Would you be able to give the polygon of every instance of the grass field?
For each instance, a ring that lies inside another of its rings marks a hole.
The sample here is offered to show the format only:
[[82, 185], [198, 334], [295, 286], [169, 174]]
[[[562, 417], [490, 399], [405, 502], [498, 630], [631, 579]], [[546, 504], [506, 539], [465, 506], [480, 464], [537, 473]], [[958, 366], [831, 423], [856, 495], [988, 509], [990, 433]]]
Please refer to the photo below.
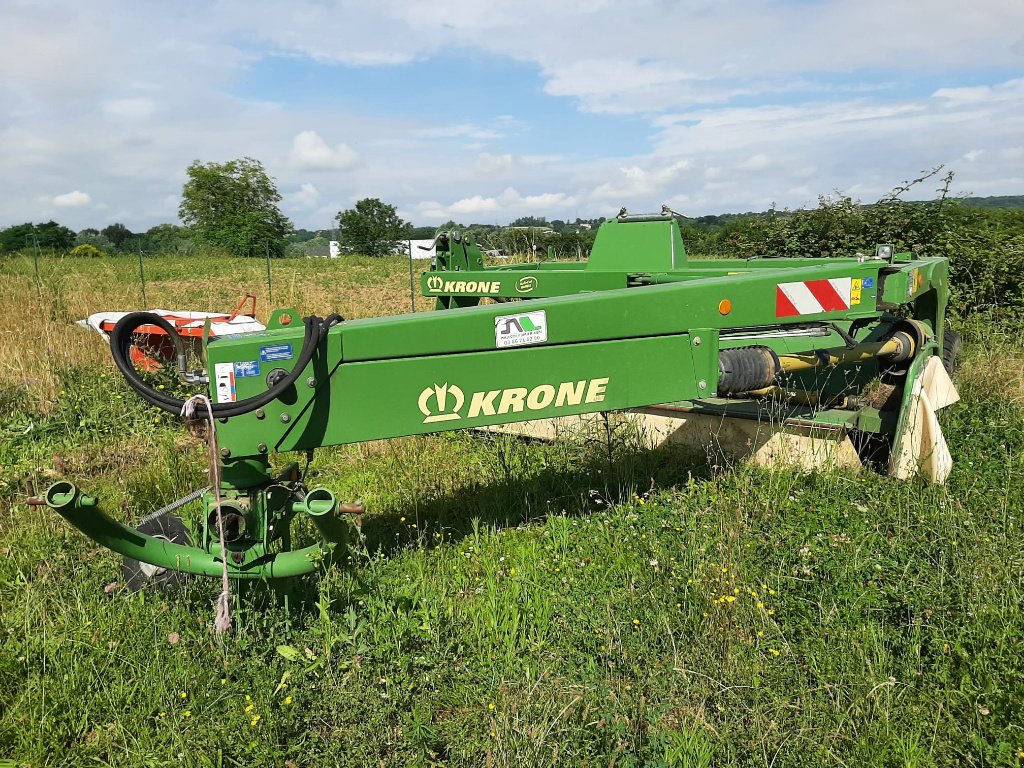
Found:
[[[135, 260], [43, 260], [39, 287], [30, 259], [0, 262], [0, 764], [80, 766], [402, 765], [438, 766], [1010, 766], [1024, 763], [1024, 349], [1018, 333], [976, 319], [965, 325], [965, 361], [956, 381], [964, 401], [945, 415], [944, 427], [957, 464], [946, 488], [863, 474], [709, 467], [705, 461], [596, 436], [550, 445], [459, 432], [321, 450], [315, 483], [365, 501], [369, 510], [350, 566], [297, 584], [286, 613], [280, 597], [251, 588], [241, 594], [240, 630], [220, 643], [211, 630], [217, 583], [198, 579], [171, 596], [104, 589], [120, 579], [120, 558], [93, 545], [49, 510], [25, 506], [26, 492], [62, 476], [78, 483], [126, 522], [205, 484], [204, 449], [171, 418], [146, 409], [121, 381], [100, 338], [72, 322], [100, 309], [143, 308]], [[341, 261], [281, 261], [274, 265], [274, 305], [358, 318], [409, 309], [407, 261], [346, 259]], [[248, 289], [266, 297], [264, 265], [256, 260], [152, 258], [147, 263], [148, 305], [223, 310]]]

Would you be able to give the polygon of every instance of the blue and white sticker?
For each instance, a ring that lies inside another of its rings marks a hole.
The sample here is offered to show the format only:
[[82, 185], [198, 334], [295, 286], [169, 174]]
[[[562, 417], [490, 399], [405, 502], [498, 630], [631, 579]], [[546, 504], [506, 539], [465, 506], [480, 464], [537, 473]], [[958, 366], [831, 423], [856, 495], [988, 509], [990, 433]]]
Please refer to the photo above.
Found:
[[235, 383], [234, 367], [232, 363], [216, 363], [214, 367], [215, 369], [215, 397], [217, 403], [226, 403], [235, 402], [237, 397]]
[[867, 278], [863, 278], [862, 283], [862, 287], [865, 289], [870, 289], [874, 288], [875, 279], [872, 276]]
[[293, 348], [292, 344], [278, 344], [274, 345], [269, 345], [260, 347], [260, 358], [263, 362], [267, 362], [289, 360], [293, 358]]
[[260, 362], [255, 359], [250, 361], [238, 361], [234, 363], [234, 374], [236, 378], [249, 377], [258, 377], [260, 374]]

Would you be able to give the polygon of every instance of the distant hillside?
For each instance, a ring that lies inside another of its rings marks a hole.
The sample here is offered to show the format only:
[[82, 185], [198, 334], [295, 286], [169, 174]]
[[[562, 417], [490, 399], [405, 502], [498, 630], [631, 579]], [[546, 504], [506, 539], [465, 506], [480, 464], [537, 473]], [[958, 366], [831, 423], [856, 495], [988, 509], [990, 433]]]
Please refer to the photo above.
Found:
[[1009, 196], [972, 197], [963, 199], [959, 202], [966, 206], [999, 209], [1024, 209], [1024, 195], [1013, 195]]

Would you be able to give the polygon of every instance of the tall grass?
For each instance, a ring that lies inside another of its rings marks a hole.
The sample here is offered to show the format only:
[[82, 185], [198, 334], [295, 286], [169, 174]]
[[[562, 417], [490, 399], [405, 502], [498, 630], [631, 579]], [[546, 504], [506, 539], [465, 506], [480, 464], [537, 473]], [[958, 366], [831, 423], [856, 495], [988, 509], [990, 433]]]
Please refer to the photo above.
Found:
[[[25, 765], [805, 766], [810, 765], [1018, 765], [1024, 753], [1024, 414], [1019, 339], [983, 323], [967, 328], [965, 366], [957, 378], [964, 400], [944, 417], [956, 465], [946, 488], [894, 482], [876, 475], [734, 467], [723, 470], [669, 450], [648, 450], [626, 433], [599, 432], [552, 444], [453, 432], [318, 451], [313, 482], [366, 502], [369, 510], [347, 565], [290, 585], [290, 593], [242, 589], [238, 630], [221, 643], [210, 630], [216, 584], [197, 579], [175, 594], [127, 594], [119, 588], [119, 558], [93, 545], [50, 512], [22, 504], [27, 488], [68, 476], [99, 497], [106, 510], [128, 522], [206, 482], [202, 449], [172, 419], [145, 409], [114, 373], [100, 338], [70, 323], [96, 310], [141, 308], [131, 262], [47, 262], [40, 300], [28, 261], [3, 264], [0, 420], [0, 756]], [[406, 261], [277, 262], [273, 303], [355, 317], [404, 311], [408, 306]], [[221, 310], [266, 279], [258, 262], [166, 258], [149, 262], [149, 305]]]

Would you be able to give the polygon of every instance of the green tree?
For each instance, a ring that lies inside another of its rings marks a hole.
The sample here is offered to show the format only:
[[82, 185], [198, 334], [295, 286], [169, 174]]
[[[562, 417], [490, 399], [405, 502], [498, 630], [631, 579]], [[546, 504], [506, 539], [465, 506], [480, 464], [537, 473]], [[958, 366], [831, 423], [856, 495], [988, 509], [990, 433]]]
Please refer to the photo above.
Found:
[[198, 242], [222, 248], [237, 255], [262, 255], [268, 244], [272, 256], [282, 256], [285, 252], [285, 237], [292, 228], [291, 222], [280, 212], [277, 205], [282, 199], [274, 183], [258, 160], [246, 157], [222, 163], [202, 163], [196, 160], [187, 168], [188, 180], [184, 185], [179, 213], [182, 222], [191, 228]]
[[130, 244], [129, 241], [136, 236], [124, 225], [120, 223], [115, 223], [104, 228], [100, 233], [104, 237], [112, 243], [115, 248], [120, 249]]
[[74, 231], [51, 220], [42, 224], [27, 223], [10, 227], [0, 231], [0, 250], [11, 251], [33, 247], [37, 244], [41, 248], [66, 251], [74, 246], [76, 238]]
[[411, 231], [411, 225], [400, 218], [395, 207], [375, 198], [366, 198], [357, 202], [354, 208], [339, 212], [337, 219], [339, 230], [339, 242], [350, 252], [374, 257], [387, 255], [396, 252], [402, 242], [408, 238]]
[[192, 234], [188, 228], [170, 224], [159, 224], [148, 230], [143, 237], [143, 248], [150, 252], [169, 254], [183, 254], [190, 253], [193, 249]]

